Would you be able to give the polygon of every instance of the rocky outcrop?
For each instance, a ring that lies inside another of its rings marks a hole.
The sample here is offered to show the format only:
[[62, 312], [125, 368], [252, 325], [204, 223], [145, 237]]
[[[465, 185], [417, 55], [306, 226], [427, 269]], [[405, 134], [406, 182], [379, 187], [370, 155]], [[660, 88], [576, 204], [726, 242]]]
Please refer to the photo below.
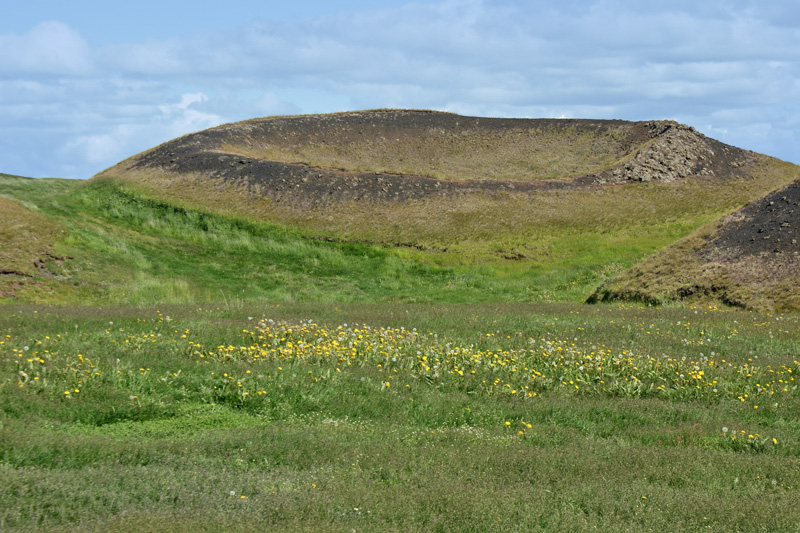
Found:
[[[715, 155], [703, 136], [690, 127], [678, 124], [668, 124], [657, 136], [654, 141], [639, 151], [626, 163], [612, 172], [615, 181], [670, 182], [692, 175], [713, 173], [704, 164], [705, 160]], [[653, 128], [659, 128], [660, 123], [653, 123]]]
[[625, 163], [602, 173], [595, 180], [599, 183], [653, 182], [667, 183], [693, 176], [713, 176], [728, 177], [739, 167], [745, 165], [752, 154], [746, 151], [733, 148], [706, 137], [692, 127], [672, 121], [653, 121], [648, 123], [654, 139], [640, 149]]

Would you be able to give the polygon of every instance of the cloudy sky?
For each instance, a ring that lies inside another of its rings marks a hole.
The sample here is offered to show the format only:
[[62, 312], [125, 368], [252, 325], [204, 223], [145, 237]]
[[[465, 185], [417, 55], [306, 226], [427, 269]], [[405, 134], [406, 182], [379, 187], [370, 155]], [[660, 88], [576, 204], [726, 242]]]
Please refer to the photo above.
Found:
[[504, 1], [500, 0], [266, 1], [226, 0], [182, 2], [143, 0], [122, 3], [84, 0], [36, 0], [15, 3], [0, 16], [0, 172], [28, 176], [86, 178], [126, 157], [177, 136], [227, 122], [268, 115], [314, 113], [373, 108], [430, 108], [477, 116], [648, 119], [674, 118], [724, 142], [800, 163], [800, 4], [795, 0], [671, 0], [667, 3], [615, 0]]

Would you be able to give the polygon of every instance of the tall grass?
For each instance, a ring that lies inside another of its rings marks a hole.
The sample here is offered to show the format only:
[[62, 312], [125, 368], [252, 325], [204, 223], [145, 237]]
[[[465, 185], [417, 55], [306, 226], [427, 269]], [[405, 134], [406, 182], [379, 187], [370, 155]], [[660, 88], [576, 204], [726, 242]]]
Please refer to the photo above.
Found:
[[[39, 192], [36, 209], [60, 222], [66, 233], [53, 240], [52, 252], [71, 260], [44, 263], [50, 274], [38, 282], [50, 293], [28, 292], [28, 297], [54, 302], [84, 301], [129, 303], [215, 301], [222, 295], [245, 300], [257, 299], [342, 301], [394, 299], [414, 301], [460, 301], [582, 299], [598, 282], [597, 275], [608, 256], [628, 252], [628, 263], [652, 246], [636, 247], [612, 245], [604, 252], [589, 239], [566, 246], [559, 236], [535, 244], [537, 250], [563, 249], [562, 253], [546, 259], [539, 254], [519, 262], [504, 258], [521, 250], [533, 256], [530, 250], [499, 241], [450, 243], [450, 250], [384, 247], [378, 242], [326, 242], [309, 238], [303, 230], [258, 221], [209, 213], [152, 199], [103, 181], [90, 183], [66, 192], [48, 195]], [[620, 237], [608, 234], [606, 240], [618, 241]], [[25, 299], [25, 287], [16, 296]], [[31, 265], [33, 258], [19, 258]]]

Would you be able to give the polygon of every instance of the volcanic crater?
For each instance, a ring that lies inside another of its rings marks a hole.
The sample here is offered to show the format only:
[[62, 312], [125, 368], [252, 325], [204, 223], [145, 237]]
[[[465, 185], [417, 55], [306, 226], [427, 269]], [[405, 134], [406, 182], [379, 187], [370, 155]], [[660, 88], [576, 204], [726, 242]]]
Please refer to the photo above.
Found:
[[670, 121], [629, 122], [618, 120], [469, 118], [451, 113], [408, 110], [377, 110], [370, 111], [257, 119], [225, 125], [180, 137], [133, 157], [100, 174], [119, 176], [128, 173], [155, 173], [167, 180], [182, 176], [195, 176], [221, 186], [245, 187], [254, 194], [282, 202], [312, 205], [340, 201], [403, 201], [474, 191], [524, 193], [544, 189], [572, 189], [607, 184], [639, 182], [670, 182], [691, 177], [725, 179], [739, 175], [755, 155], [706, 137], [692, 128]]

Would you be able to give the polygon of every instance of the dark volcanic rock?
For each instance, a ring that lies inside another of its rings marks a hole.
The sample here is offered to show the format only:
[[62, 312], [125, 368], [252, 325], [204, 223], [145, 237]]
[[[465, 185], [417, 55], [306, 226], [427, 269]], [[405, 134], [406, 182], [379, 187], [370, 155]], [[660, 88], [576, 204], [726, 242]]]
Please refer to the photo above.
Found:
[[[441, 180], [425, 176], [358, 172], [314, 167], [298, 164], [290, 164], [220, 153], [204, 152], [195, 152], [176, 157], [169, 165], [162, 165], [164, 169], [177, 174], [196, 172], [231, 183], [245, 182], [254, 190], [279, 200], [292, 201], [309, 201], [313, 203], [341, 200], [380, 200], [401, 201], [469, 191], [502, 192], [522, 192], [545, 188], [563, 188], [576, 187], [575, 183], [556, 180], [544, 180], [533, 182], [486, 180]], [[148, 158], [138, 162], [134, 167], [158, 165], [159, 161]]]
[[732, 215], [721, 228], [718, 235], [703, 251], [704, 256], [710, 258], [721, 255], [780, 255], [795, 257], [800, 254], [800, 181], [796, 181], [788, 186], [751, 203]]

